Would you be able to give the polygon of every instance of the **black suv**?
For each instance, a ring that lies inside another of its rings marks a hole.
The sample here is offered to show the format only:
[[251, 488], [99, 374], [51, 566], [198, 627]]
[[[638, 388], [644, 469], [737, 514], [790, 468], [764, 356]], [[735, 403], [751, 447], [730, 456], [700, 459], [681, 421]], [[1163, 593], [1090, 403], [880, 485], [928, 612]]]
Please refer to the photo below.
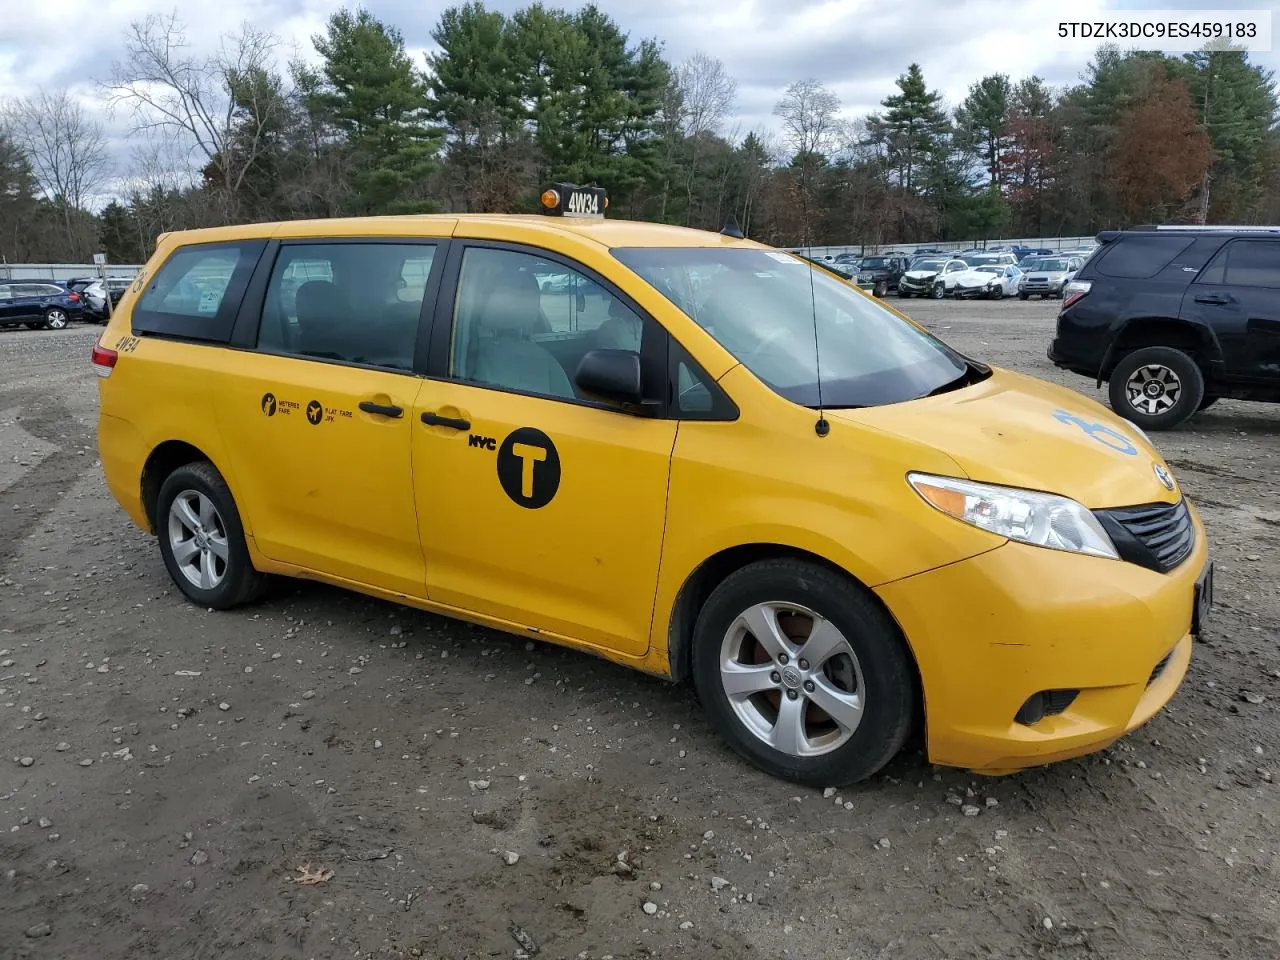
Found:
[[1099, 248], [1067, 286], [1048, 357], [1058, 366], [1109, 384], [1109, 400], [1115, 412], [1146, 429], [1170, 429], [1222, 397], [1280, 403], [1280, 227], [1142, 227], [1098, 234]]
[[875, 255], [864, 257], [859, 267], [857, 282], [861, 288], [871, 290], [874, 296], [883, 298], [891, 290], [896, 290], [900, 278], [907, 268], [908, 259], [905, 255], [890, 254], [888, 255]]

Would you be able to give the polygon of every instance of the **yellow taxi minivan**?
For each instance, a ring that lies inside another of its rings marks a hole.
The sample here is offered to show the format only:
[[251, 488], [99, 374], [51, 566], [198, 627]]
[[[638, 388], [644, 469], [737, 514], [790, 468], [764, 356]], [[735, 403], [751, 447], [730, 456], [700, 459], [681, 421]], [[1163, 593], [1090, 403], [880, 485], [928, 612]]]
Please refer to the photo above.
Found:
[[259, 597], [270, 575], [310, 578], [528, 637], [566, 645], [676, 681], [691, 679], [712, 723], [733, 749], [769, 773], [812, 785], [844, 785], [872, 776], [921, 724], [931, 762], [998, 774], [1099, 750], [1150, 719], [1179, 688], [1212, 596], [1212, 567], [1201, 519], [1139, 428], [1073, 391], [970, 359], [851, 284], [801, 258], [725, 233], [606, 219], [604, 192], [560, 183], [542, 195], [542, 214], [410, 216], [272, 223], [165, 234], [92, 352], [100, 387], [99, 447], [107, 486], [137, 526], [156, 535], [170, 577], [193, 603], [224, 610]]

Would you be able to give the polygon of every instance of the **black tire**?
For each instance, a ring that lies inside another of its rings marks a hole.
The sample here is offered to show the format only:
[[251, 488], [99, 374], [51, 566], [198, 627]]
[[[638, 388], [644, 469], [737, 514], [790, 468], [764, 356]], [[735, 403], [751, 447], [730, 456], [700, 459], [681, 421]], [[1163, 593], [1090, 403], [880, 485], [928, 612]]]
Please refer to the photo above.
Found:
[[882, 281], [883, 282], [876, 283], [873, 290], [873, 295], [878, 298], [883, 298], [887, 295], [888, 289], [887, 283]]
[[[253, 567], [245, 541], [242, 523], [232, 495], [225, 481], [215, 467], [207, 461], [196, 461], [176, 468], [163, 482], [158, 495], [154, 520], [162, 557], [172, 579], [185, 596], [193, 602], [206, 608], [229, 609], [246, 604], [261, 596], [269, 582], [268, 578]], [[170, 535], [170, 509], [177, 498], [187, 492], [194, 492], [202, 495], [212, 502], [228, 547], [228, 555], [221, 580], [210, 589], [205, 589], [189, 580], [175, 557]]]
[[43, 326], [47, 329], [55, 330], [68, 328], [70, 322], [70, 318], [66, 311], [59, 308], [51, 308], [45, 313]]
[[[727, 577], [709, 597], [698, 616], [693, 640], [692, 675], [701, 701], [713, 725], [735, 751], [769, 774], [815, 787], [840, 786], [868, 779], [890, 761], [906, 741], [916, 716], [918, 697], [915, 666], [895, 622], [867, 591], [851, 579], [825, 567], [799, 560], [779, 558], [752, 563]], [[829, 620], [843, 635], [856, 655], [862, 676], [863, 713], [846, 741], [825, 753], [803, 756], [786, 753], [764, 742], [735, 713], [721, 679], [721, 648], [732, 625], [743, 612], [764, 601], [803, 606]]]
[[1019, 292], [1018, 297], [1020, 301], [1027, 301], [1029, 298], [1029, 294], [1021, 292]]
[[1218, 401], [1221, 397], [1205, 394], [1198, 406], [1197, 410], [1204, 410], [1211, 406]]
[[932, 299], [940, 300], [945, 298], [946, 293], [944, 284], [939, 282], [934, 284], [930, 291]]
[[[1192, 356], [1174, 348], [1157, 346], [1139, 349], [1124, 356], [1110, 374], [1108, 388], [1110, 405], [1115, 412], [1146, 430], [1167, 430], [1178, 426], [1198, 410], [1204, 396], [1204, 377]], [[1127, 383], [1139, 369], [1147, 366], [1163, 367], [1177, 377], [1180, 387], [1178, 396], [1169, 408], [1153, 414], [1134, 406], [1130, 401]]]

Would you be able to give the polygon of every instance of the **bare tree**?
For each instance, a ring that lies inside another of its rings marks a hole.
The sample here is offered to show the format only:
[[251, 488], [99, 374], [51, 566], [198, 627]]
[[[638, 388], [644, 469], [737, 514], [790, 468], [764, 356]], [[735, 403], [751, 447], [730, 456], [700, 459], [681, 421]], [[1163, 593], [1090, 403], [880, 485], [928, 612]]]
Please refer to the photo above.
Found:
[[234, 220], [239, 204], [240, 190], [261, 149], [266, 131], [279, 119], [277, 90], [261, 78], [270, 74], [278, 38], [245, 22], [237, 33], [225, 35], [217, 52], [204, 58], [190, 52], [183, 25], [175, 13], [168, 16], [153, 14], [130, 24], [126, 41], [126, 60], [114, 64], [112, 81], [107, 85], [109, 104], [127, 106], [133, 112], [136, 132], [168, 131], [183, 135], [222, 200], [224, 218]]
[[703, 133], [716, 133], [733, 108], [736, 97], [737, 82], [727, 74], [722, 61], [698, 50], [677, 68], [677, 79], [682, 95], [683, 132], [686, 137], [694, 137]]
[[679, 128], [689, 145], [689, 161], [686, 173], [686, 224], [694, 221], [694, 203], [695, 183], [702, 157], [704, 142], [716, 135], [733, 107], [736, 95], [737, 82], [727, 74], [722, 61], [699, 50], [685, 60], [675, 71], [676, 102], [679, 106]]
[[809, 79], [792, 83], [774, 109], [774, 114], [782, 120], [784, 138], [794, 155], [826, 153], [840, 129], [840, 123], [837, 113], [841, 105], [839, 98], [817, 80]]
[[86, 210], [95, 192], [104, 182], [109, 170], [105, 135], [101, 124], [86, 113], [80, 103], [65, 90], [50, 93], [40, 88], [34, 95], [10, 101], [5, 111], [11, 137], [26, 157], [42, 191], [59, 208], [65, 229], [68, 255], [76, 256], [84, 253], [78, 213]]

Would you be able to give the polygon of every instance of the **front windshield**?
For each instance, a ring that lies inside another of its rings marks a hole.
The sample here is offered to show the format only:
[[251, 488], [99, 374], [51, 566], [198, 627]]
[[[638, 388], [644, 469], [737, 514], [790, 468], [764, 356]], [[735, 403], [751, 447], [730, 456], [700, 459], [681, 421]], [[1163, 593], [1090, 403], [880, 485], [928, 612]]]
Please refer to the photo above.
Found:
[[870, 257], [864, 259], [861, 264], [862, 269], [882, 269], [888, 266], [889, 262], [887, 258], [881, 257]]
[[926, 271], [937, 272], [943, 268], [945, 262], [940, 260], [921, 260], [911, 264], [911, 271]]
[[1024, 265], [1024, 270], [1043, 271], [1054, 271], [1063, 272], [1068, 270], [1068, 265], [1065, 260], [1040, 258], [1032, 260]]
[[966, 381], [974, 371], [964, 358], [932, 335], [908, 323], [867, 296], [796, 257], [773, 250], [746, 248], [619, 248], [611, 253], [679, 308], [773, 390], [793, 402], [813, 407], [818, 403], [818, 375], [820, 367], [823, 405], [836, 408], [873, 406], [908, 401]]

